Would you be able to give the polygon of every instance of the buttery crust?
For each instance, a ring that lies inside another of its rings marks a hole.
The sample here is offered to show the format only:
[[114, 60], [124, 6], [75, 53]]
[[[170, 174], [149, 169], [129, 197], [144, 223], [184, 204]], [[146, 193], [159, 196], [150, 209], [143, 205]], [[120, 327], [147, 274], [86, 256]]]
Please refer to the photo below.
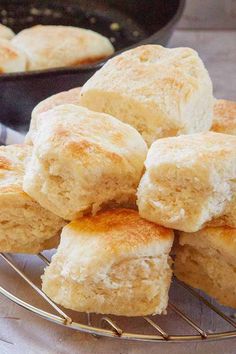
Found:
[[137, 211], [125, 209], [115, 209], [100, 213], [96, 216], [84, 217], [70, 223], [63, 230], [59, 247], [57, 253], [53, 257], [50, 265], [43, 276], [43, 291], [56, 302], [64, 306], [78, 311], [104, 313], [129, 316], [136, 316], [148, 314], [161, 313], [165, 311], [168, 300], [168, 291], [171, 279], [171, 274], [169, 254], [173, 241], [173, 231], [156, 225], [140, 218]]
[[[67, 227], [70, 232], [76, 234], [87, 234], [99, 240], [103, 240], [109, 247], [112, 253], [125, 255], [127, 251], [131, 251], [135, 247], [140, 247], [140, 253], [143, 247], [148, 247], [153, 241], [160, 241], [160, 253], [169, 250], [170, 244], [173, 240], [173, 231], [164, 227], [155, 224], [140, 217], [137, 211], [129, 209], [112, 209], [104, 212], [99, 212], [98, 215], [84, 217], [71, 222]], [[103, 249], [98, 250], [103, 253], [108, 253]], [[112, 254], [107, 254], [106, 257], [112, 257]], [[154, 250], [155, 254], [158, 250]]]

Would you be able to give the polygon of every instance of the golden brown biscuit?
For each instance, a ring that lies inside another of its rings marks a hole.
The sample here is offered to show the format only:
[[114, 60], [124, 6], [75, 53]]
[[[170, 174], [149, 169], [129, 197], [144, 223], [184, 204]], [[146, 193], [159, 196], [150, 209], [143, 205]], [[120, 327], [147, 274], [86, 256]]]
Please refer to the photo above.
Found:
[[143, 165], [147, 151], [146, 145], [140, 134], [133, 128], [108, 115], [94, 112], [82, 107], [67, 104], [56, 107], [38, 116], [38, 129], [34, 139], [34, 147], [30, 162], [27, 166], [24, 181], [24, 190], [44, 207], [67, 220], [71, 220], [89, 212], [96, 213], [100, 208], [114, 204], [127, 206], [135, 204], [136, 189], [143, 172]]
[[37, 25], [22, 31], [13, 38], [12, 43], [22, 51], [26, 53], [28, 60], [28, 70], [37, 70], [53, 68], [66, 66], [75, 67], [83, 64], [87, 64], [95, 62], [113, 54], [114, 50], [113, 46], [107, 38], [93, 31], [75, 27], [67, 26], [49, 26]]
[[51, 264], [47, 267], [43, 276], [43, 291], [54, 301], [66, 307], [77, 311], [132, 316], [138, 316], [165, 312], [168, 301], [168, 293], [172, 272], [170, 266], [169, 252], [173, 242], [173, 231], [143, 220], [135, 210], [121, 209], [104, 212], [92, 217], [84, 217], [70, 223], [63, 230], [59, 247], [57, 253], [53, 256]]
[[148, 145], [159, 138], [205, 131], [209, 130], [212, 124], [213, 106], [212, 84], [209, 75], [197, 53], [191, 48], [175, 48], [171, 49], [156, 45], [145, 45], [127, 51], [111, 59], [86, 82], [81, 91], [81, 104], [90, 109], [95, 111], [107, 113], [136, 128], [142, 135]]
[[195, 232], [202, 228], [207, 224], [218, 226], [224, 226], [236, 227], [236, 137], [218, 133], [209, 132], [157, 140], [151, 147], [145, 162], [146, 171], [140, 183], [138, 191], [138, 205], [141, 216], [149, 220], [171, 228], [187, 232]]

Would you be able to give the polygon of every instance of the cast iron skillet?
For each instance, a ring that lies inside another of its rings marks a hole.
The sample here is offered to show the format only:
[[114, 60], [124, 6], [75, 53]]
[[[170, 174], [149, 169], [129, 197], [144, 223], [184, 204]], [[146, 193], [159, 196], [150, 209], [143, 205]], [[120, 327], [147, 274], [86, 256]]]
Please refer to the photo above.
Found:
[[[155, 43], [166, 45], [183, 10], [185, 0], [95, 0], [91, 1], [81, 0], [69, 0], [64, 1], [56, 0], [51, 1], [43, 0], [0, 0], [0, 22], [12, 28], [16, 33], [24, 28], [39, 24], [69, 25], [92, 29], [110, 38], [116, 50], [116, 53], [125, 49], [142, 44]], [[0, 121], [5, 124], [18, 130], [27, 130], [32, 109], [38, 102], [55, 93], [81, 85], [93, 75], [95, 71], [103, 65], [104, 61], [95, 64], [83, 66], [79, 68], [61, 68], [21, 73], [0, 75]]]

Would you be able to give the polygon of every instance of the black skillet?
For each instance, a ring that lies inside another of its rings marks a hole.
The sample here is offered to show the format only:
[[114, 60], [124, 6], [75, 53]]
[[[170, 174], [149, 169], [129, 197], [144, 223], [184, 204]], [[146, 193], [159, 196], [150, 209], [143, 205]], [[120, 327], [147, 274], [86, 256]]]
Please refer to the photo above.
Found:
[[[16, 33], [25, 28], [38, 24], [69, 25], [92, 29], [110, 38], [115, 48], [118, 52], [133, 46], [150, 43], [167, 44], [175, 25], [183, 10], [185, 0], [99, 0], [93, 1], [77, 0], [61, 1], [57, 0], [51, 1], [43, 0], [0, 0], [0, 22], [13, 29]], [[80, 86], [102, 66], [104, 61], [92, 65], [88, 65], [78, 68], [64, 68], [13, 74], [4, 74], [0, 76], [0, 122], [18, 130], [27, 130], [32, 109], [38, 102], [55, 93], [75, 87]]]

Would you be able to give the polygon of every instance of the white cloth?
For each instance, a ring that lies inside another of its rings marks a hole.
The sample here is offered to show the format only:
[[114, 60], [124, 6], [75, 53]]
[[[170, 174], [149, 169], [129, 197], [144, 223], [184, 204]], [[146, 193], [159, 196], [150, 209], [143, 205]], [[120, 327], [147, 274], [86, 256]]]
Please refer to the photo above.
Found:
[[0, 124], [0, 145], [1, 145], [20, 144], [24, 142], [24, 134], [18, 132], [8, 127], [7, 127], [1, 123]]

